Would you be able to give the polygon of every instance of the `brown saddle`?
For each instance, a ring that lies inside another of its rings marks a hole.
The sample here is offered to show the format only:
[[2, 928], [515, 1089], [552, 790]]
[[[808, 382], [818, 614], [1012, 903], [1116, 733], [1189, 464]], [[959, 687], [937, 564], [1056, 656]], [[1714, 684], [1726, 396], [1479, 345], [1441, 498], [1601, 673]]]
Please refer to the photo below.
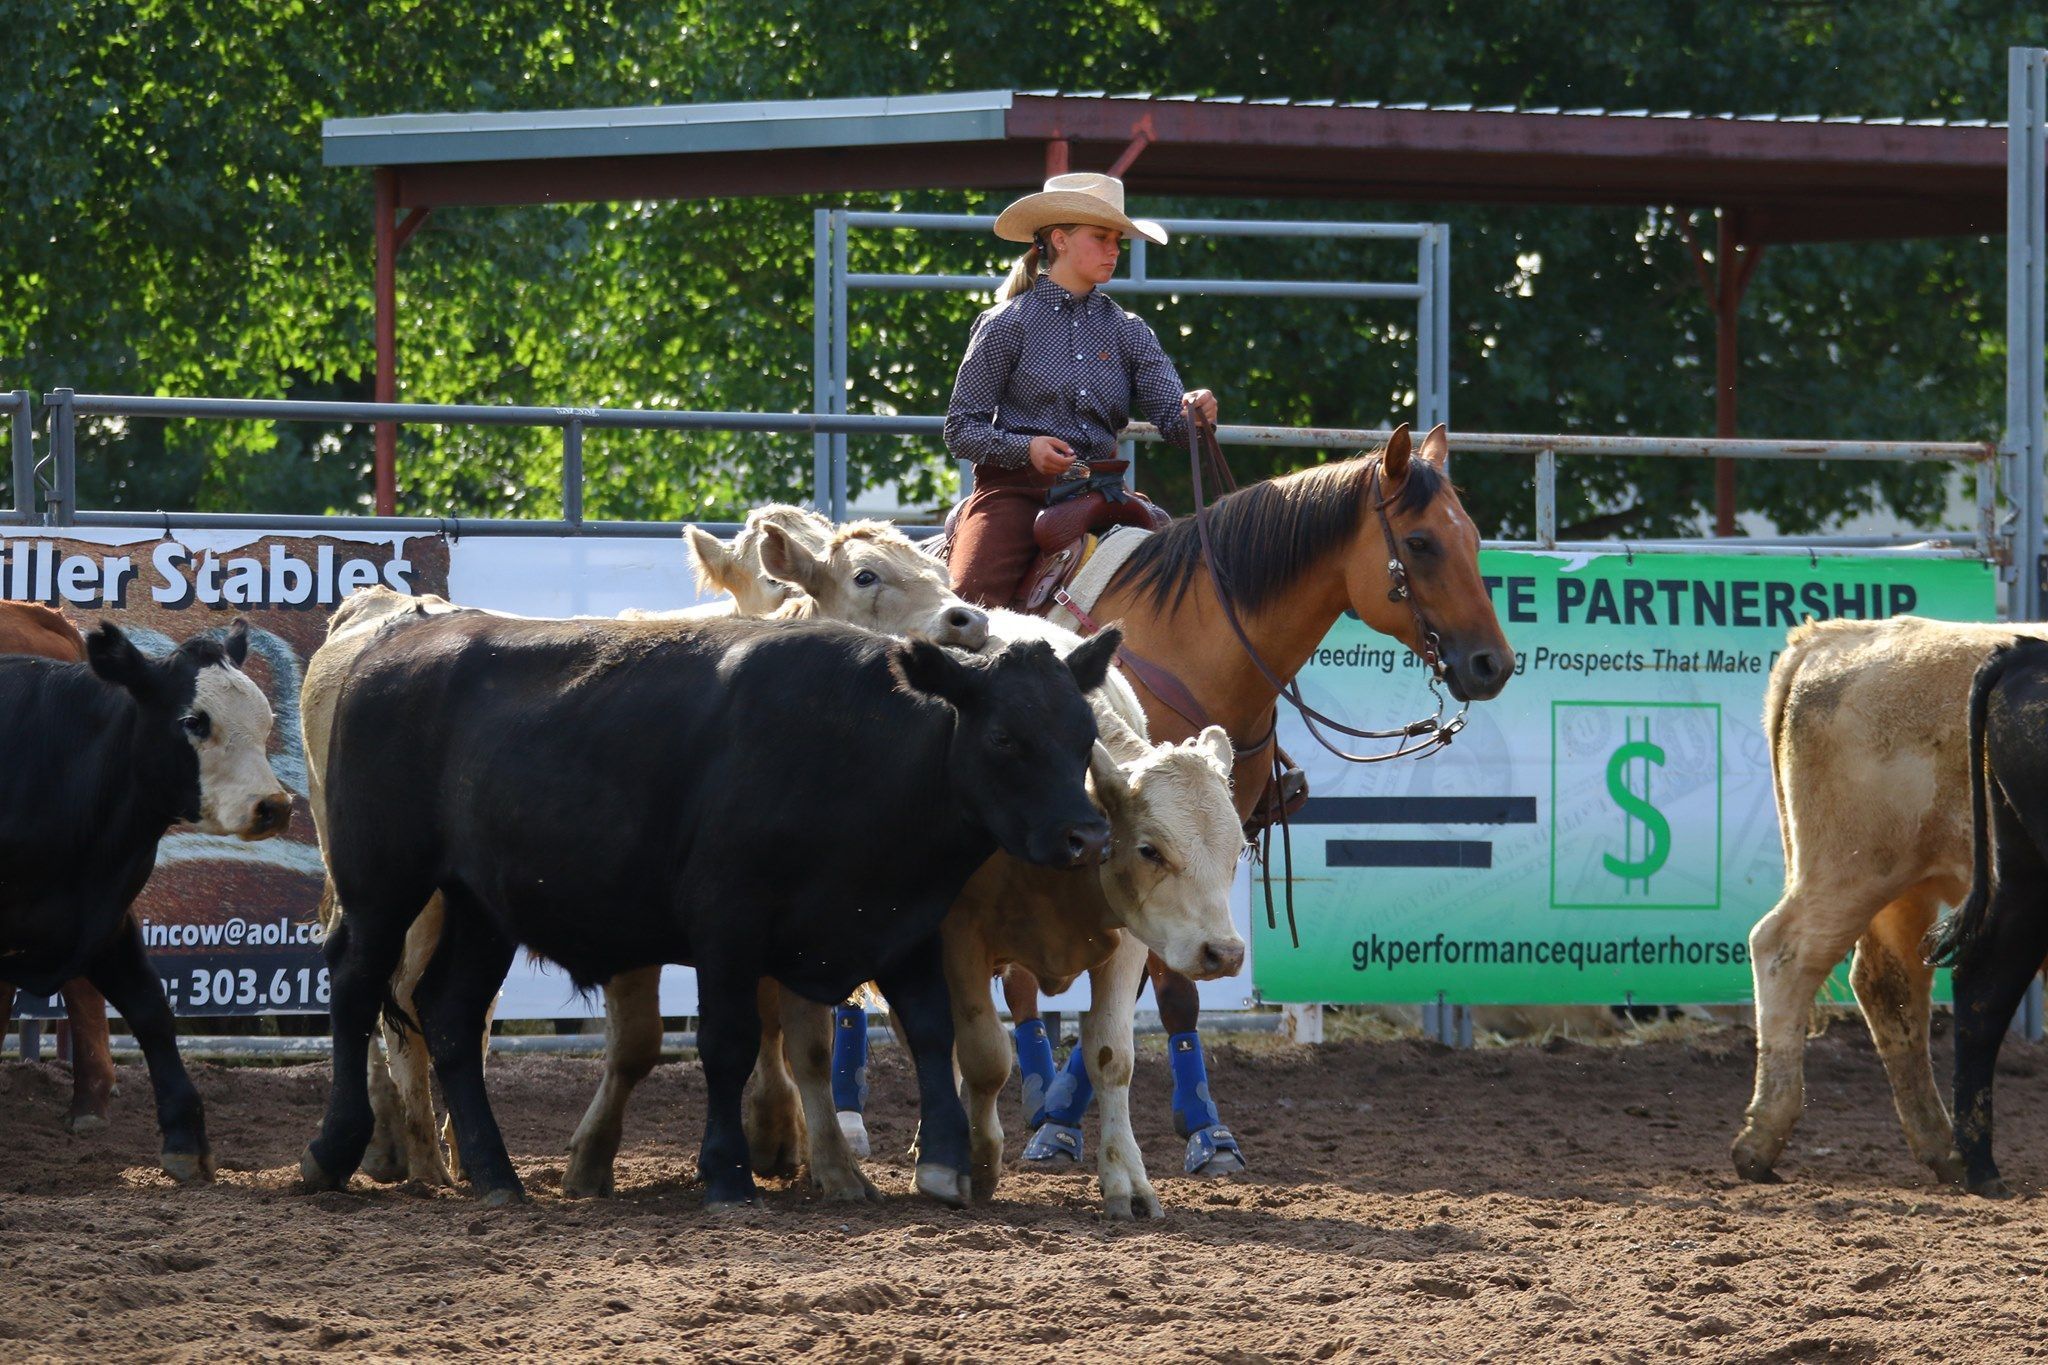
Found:
[[1039, 615], [1048, 610], [1055, 593], [1070, 583], [1089, 554], [1088, 538], [1123, 525], [1151, 531], [1163, 530], [1172, 520], [1166, 512], [1124, 484], [1128, 460], [1096, 460], [1077, 468], [1087, 471], [1079, 478], [1063, 479], [1047, 492], [1047, 506], [1036, 514], [1032, 535], [1041, 554], [1022, 579], [1013, 600], [1028, 614]]

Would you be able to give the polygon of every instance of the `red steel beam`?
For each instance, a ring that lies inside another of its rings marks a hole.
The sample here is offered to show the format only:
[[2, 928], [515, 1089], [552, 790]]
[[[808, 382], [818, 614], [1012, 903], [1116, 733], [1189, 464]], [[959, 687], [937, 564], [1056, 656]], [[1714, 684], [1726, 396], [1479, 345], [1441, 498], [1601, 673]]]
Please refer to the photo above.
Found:
[[[396, 220], [397, 174], [389, 168], [380, 168], [375, 174], [375, 383], [374, 400], [380, 403], [395, 402], [395, 259], [398, 246]], [[374, 503], [377, 516], [395, 515], [395, 481], [396, 425], [380, 422], [374, 426]]]

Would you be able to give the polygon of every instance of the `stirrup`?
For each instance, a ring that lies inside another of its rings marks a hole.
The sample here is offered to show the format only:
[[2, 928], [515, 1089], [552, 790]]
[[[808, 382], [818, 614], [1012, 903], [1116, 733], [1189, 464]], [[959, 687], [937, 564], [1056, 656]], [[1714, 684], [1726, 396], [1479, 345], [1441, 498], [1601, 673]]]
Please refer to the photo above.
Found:
[[863, 1113], [853, 1110], [837, 1110], [836, 1116], [839, 1127], [855, 1157], [865, 1159], [871, 1155], [870, 1139], [865, 1127]]
[[1083, 1158], [1083, 1139], [1080, 1127], [1048, 1122], [1039, 1127], [1033, 1134], [1022, 1154], [1022, 1160], [1048, 1168], [1080, 1164]]
[[1185, 1171], [1189, 1176], [1224, 1176], [1244, 1171], [1247, 1167], [1238, 1142], [1225, 1125], [1216, 1123], [1195, 1132], [1189, 1139], [1186, 1152]]

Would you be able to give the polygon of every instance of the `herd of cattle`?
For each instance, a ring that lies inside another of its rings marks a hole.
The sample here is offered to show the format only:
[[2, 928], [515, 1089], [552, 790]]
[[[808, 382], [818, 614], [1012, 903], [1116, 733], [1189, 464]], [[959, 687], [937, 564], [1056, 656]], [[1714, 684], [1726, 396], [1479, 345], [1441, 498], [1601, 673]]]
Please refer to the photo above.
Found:
[[[1043, 621], [962, 603], [935, 562], [895, 529], [778, 507], [758, 510], [731, 546], [691, 531], [699, 582], [725, 595], [710, 607], [562, 621], [515, 617], [372, 588], [343, 603], [306, 671], [300, 700], [311, 808], [328, 874], [321, 910], [332, 977], [333, 1088], [325, 1121], [300, 1162], [308, 1186], [334, 1188], [353, 1175], [469, 1183], [494, 1203], [522, 1193], [483, 1086], [491, 1010], [515, 951], [524, 946], [606, 996], [605, 1077], [572, 1141], [565, 1191], [608, 1195], [627, 1097], [660, 1052], [659, 964], [695, 965], [708, 1104], [699, 1171], [711, 1203], [751, 1200], [755, 1175], [797, 1173], [835, 1200], [878, 1197], [836, 1120], [830, 1092], [831, 1004], [873, 982], [908, 1046], [919, 1085], [916, 1188], [953, 1205], [994, 1193], [1003, 1163], [996, 1099], [1012, 1065], [987, 982], [1012, 964], [1056, 988], [1091, 974], [1081, 1045], [1100, 1101], [1099, 1189], [1111, 1217], [1160, 1215], [1131, 1127], [1132, 1013], [1150, 952], [1195, 979], [1235, 974], [1246, 956], [1227, 903], [1244, 840], [1230, 785], [1231, 739], [1215, 726], [1180, 744], [1152, 744], [1139, 701], [1114, 667], [1115, 628], [1085, 639]], [[2048, 632], [1902, 619], [1802, 625], [1771, 674], [1764, 716], [1785, 847], [1784, 897], [1751, 933], [1757, 1013], [1757, 1087], [1733, 1151], [1741, 1175], [1768, 1180], [1803, 1106], [1802, 1048], [1816, 991], [1845, 952], [1914, 1157], [1978, 1193], [2004, 1192], [1991, 1153], [1991, 1067], [2012, 1012], [2047, 953], [2048, 799]], [[256, 840], [283, 830], [291, 801], [266, 761], [272, 711], [242, 667], [248, 643], [240, 622], [152, 659], [107, 623], [84, 639], [54, 610], [0, 603], [0, 975], [39, 995], [65, 990], [88, 1021], [102, 992], [137, 1037], [155, 1090], [164, 1170], [181, 1181], [211, 1173], [200, 1098], [178, 1059], [173, 1018], [130, 911], [171, 825]], [[1955, 968], [1955, 1126], [1936, 1089], [1928, 1042], [1933, 961]], [[103, 1122], [110, 1077], [103, 1026], [80, 1036], [72, 1123]], [[437, 1131], [430, 1069], [450, 1119]]]

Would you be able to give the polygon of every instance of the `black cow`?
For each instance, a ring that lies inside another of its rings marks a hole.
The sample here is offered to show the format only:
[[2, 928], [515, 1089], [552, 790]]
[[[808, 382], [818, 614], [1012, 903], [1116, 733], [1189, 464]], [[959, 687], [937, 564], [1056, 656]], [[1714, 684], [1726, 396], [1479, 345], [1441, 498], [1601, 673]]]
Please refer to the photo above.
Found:
[[86, 977], [128, 1021], [148, 1063], [163, 1139], [162, 1168], [180, 1181], [205, 1178], [212, 1170], [200, 1100], [177, 1054], [173, 1017], [129, 907], [151, 875], [159, 842], [172, 823], [189, 822], [206, 832], [262, 838], [281, 832], [289, 822], [290, 802], [264, 756], [273, 717], [260, 689], [239, 669], [247, 653], [246, 627], [238, 620], [224, 640], [197, 636], [160, 661], [147, 659], [112, 625], [103, 625], [87, 639], [88, 663], [0, 657], [0, 959], [6, 978], [34, 994], [51, 994], [73, 977]]
[[2048, 641], [2021, 637], [1991, 653], [1973, 679], [1968, 715], [1969, 770], [1972, 775], [1974, 881], [1965, 903], [1929, 935], [1928, 961], [1952, 967], [1955, 1017], [1954, 1111], [1956, 1143], [1970, 1191], [1993, 1197], [2009, 1195], [1993, 1159], [1993, 1066], [2015, 1011], [2048, 953], [2048, 780]]
[[451, 1110], [463, 1169], [492, 1203], [522, 1194], [487, 1100], [476, 1039], [518, 944], [558, 963], [585, 989], [631, 967], [689, 962], [699, 969], [699, 1047], [710, 1097], [699, 1168], [712, 1204], [753, 1199], [740, 1096], [758, 1048], [757, 982], [766, 975], [821, 1003], [874, 979], [901, 1021], [916, 1059], [924, 1122], [918, 1188], [949, 1203], [967, 1199], [967, 1125], [953, 1082], [951, 1017], [936, 929], [966, 881], [998, 847], [1039, 864], [1070, 866], [1101, 860], [1110, 830], [1083, 786], [1096, 727], [1083, 692], [1101, 685], [1119, 639], [1107, 630], [1060, 661], [1045, 643], [1012, 646], [991, 660], [964, 661], [923, 640], [906, 644], [838, 623], [539, 621], [463, 612], [398, 624], [363, 649], [336, 705], [326, 787], [327, 859], [344, 920], [329, 942], [335, 1078], [329, 1113], [301, 1165], [310, 1186], [337, 1187], [357, 1168], [373, 1129], [365, 1068], [368, 1037], [412, 921], [437, 889], [447, 909], [441, 944], [414, 993], [422, 1028]]

